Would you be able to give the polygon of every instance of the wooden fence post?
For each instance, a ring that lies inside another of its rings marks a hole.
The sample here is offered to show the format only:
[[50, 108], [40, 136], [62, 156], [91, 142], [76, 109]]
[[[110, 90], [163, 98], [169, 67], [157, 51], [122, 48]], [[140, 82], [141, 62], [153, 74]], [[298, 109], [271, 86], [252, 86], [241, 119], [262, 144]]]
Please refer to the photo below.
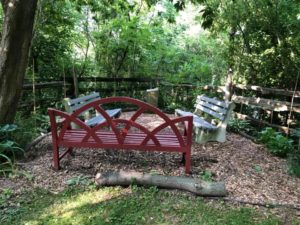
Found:
[[79, 94], [78, 79], [77, 75], [75, 71], [75, 67], [74, 66], [75, 62], [73, 62], [73, 79], [74, 89], [74, 93], [73, 93], [76, 98], [77, 98]]
[[232, 69], [229, 69], [226, 80], [225, 89], [224, 88], [225, 93], [224, 100], [227, 101], [231, 101], [233, 89], [232, 74]]

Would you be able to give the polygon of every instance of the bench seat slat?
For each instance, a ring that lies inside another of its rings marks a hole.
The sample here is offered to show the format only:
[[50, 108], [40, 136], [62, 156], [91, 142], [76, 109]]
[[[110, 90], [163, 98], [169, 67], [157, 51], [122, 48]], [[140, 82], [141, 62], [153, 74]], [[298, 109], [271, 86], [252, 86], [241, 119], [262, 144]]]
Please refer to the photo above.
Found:
[[[83, 130], [68, 130], [65, 134], [63, 140], [58, 144], [61, 145], [68, 145], [72, 143], [77, 143], [82, 141], [85, 136], [87, 132]], [[162, 134], [158, 135], [155, 135], [161, 145], [161, 147], [176, 147], [180, 148], [180, 145], [176, 136], [175, 135], [167, 134]], [[146, 136], [146, 134], [142, 133], [129, 133], [126, 137], [123, 144], [121, 145], [141, 145]], [[98, 131], [96, 134], [104, 144], [111, 144], [118, 145], [118, 141], [114, 133], [112, 132], [105, 132]], [[87, 142], [82, 143], [96, 144], [98, 143], [94, 141], [93, 137], [90, 137], [87, 141]], [[151, 140], [150, 139], [146, 145], [146, 146], [150, 146], [157, 147], [157, 145]], [[186, 139], [184, 136], [184, 141], [186, 145]]]
[[216, 130], [217, 128], [217, 127], [211, 124], [200, 117], [196, 115], [191, 112], [185, 111], [178, 109], [175, 110], [178, 115], [183, 116], [193, 116], [193, 124], [195, 127], [202, 128], [208, 130]]
[[[187, 151], [181, 147], [169, 146], [159, 147], [155, 145], [152, 146], [152, 145], [143, 146], [134, 144], [122, 145], [122, 147], [116, 147], [116, 144], [114, 143], [109, 143], [107, 144], [103, 144], [102, 143], [101, 148], [106, 149], [104, 148], [117, 149], [132, 150], [149, 151], [153, 151], [158, 152], [156, 151], [165, 152], [174, 152], [178, 153], [181, 152], [183, 153]], [[61, 144], [61, 147], [66, 147], [85, 148], [99, 148], [99, 144], [97, 143], [87, 143], [89, 142], [80, 143], [76, 141], [75, 142], [71, 142], [67, 143], [66, 142]]]

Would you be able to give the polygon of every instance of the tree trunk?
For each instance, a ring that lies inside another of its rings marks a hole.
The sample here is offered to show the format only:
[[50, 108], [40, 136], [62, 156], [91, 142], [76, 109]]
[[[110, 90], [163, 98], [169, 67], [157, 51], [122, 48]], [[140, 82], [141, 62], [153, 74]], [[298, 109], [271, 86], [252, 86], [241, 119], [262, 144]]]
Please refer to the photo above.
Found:
[[147, 186], [155, 186], [170, 189], [179, 189], [188, 191], [193, 193], [197, 195], [206, 196], [225, 196], [227, 193], [224, 182], [214, 182], [216, 183], [201, 181], [201, 180], [188, 177], [182, 177], [166, 176], [151, 174], [146, 174], [135, 172], [129, 172], [121, 171], [119, 172], [115, 172], [97, 173], [95, 180], [97, 185], [102, 186], [113, 186], [117, 185], [124, 186], [128, 186], [132, 184]]
[[27, 64], [32, 37], [35, 12], [37, 4], [37, 0], [1, 0], [2, 5], [5, 15], [2, 33], [0, 51], [0, 120], [0, 124], [9, 123], [13, 123], [15, 116], [21, 92]]

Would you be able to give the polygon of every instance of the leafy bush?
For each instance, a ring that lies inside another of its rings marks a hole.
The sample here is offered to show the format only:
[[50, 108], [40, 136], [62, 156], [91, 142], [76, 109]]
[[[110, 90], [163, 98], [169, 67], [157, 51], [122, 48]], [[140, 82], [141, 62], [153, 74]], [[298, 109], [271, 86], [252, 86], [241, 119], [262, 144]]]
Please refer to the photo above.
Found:
[[15, 123], [17, 124], [18, 128], [13, 134], [13, 140], [14, 140], [23, 148], [35, 138], [42, 134], [44, 134], [48, 132], [49, 126], [49, 117], [44, 115], [40, 113], [39, 112], [30, 114], [30, 116], [26, 115], [22, 115], [22, 113], [18, 112], [16, 118]]
[[13, 170], [13, 162], [15, 158], [16, 154], [16, 153], [23, 152], [23, 151], [18, 145], [15, 141], [12, 140], [12, 133], [17, 130], [17, 126], [12, 124], [8, 124], [0, 126], [0, 172], [3, 173], [9, 172]]
[[298, 177], [300, 177], [300, 151], [296, 151], [289, 155], [288, 160], [288, 171], [289, 173]]
[[260, 136], [259, 141], [265, 144], [271, 153], [278, 156], [282, 157], [286, 157], [288, 153], [291, 153], [293, 149], [293, 140], [290, 139], [277, 132], [273, 129], [269, 127], [267, 127], [262, 131], [260, 132]]
[[231, 118], [233, 119], [230, 119], [228, 124], [230, 129], [231, 130], [236, 132], [239, 131], [247, 131], [245, 132], [252, 130], [252, 129], [249, 122], [247, 120], [243, 120], [235, 118]]
[[202, 172], [201, 175], [201, 179], [208, 182], [212, 182], [213, 173], [211, 171], [207, 170], [206, 170]]
[[300, 131], [298, 128], [295, 133], [293, 135], [295, 139], [298, 139], [298, 144], [297, 148], [294, 149], [288, 157], [288, 171], [289, 173], [298, 177], [300, 177]]

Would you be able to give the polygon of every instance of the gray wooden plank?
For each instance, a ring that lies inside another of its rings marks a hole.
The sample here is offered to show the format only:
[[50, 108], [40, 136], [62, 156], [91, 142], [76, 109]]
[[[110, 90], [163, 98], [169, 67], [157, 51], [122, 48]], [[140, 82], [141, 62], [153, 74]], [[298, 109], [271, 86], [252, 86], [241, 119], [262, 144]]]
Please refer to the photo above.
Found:
[[106, 110], [106, 112], [110, 117], [114, 117], [120, 113], [121, 113], [122, 109], [120, 108], [116, 108], [114, 109]]
[[229, 104], [225, 102], [217, 100], [217, 99], [210, 98], [204, 95], [199, 95], [201, 96], [197, 96], [197, 100], [198, 99], [205, 101], [209, 103], [212, 103], [216, 105], [221, 106], [225, 108], [228, 108]]
[[223, 108], [222, 106], [214, 105], [204, 101], [198, 99], [195, 106], [196, 108], [196, 105], [201, 105], [205, 107], [213, 110], [220, 114], [225, 115], [227, 111], [227, 108]]
[[175, 109], [175, 111], [178, 115], [183, 116], [192, 116], [195, 115], [191, 112], [185, 111], [179, 109]]
[[223, 115], [216, 112], [208, 108], [202, 106], [198, 104], [197, 106], [196, 104], [196, 108], [206, 113], [211, 115], [212, 116], [217, 118], [221, 120], [224, 120], [224, 116]]
[[73, 112], [78, 109], [93, 101], [100, 99], [102, 98], [92, 98], [94, 99], [90, 99], [89, 101], [82, 102], [79, 104], [75, 104], [77, 105], [70, 106], [70, 111]]
[[94, 117], [86, 121], [85, 120], [85, 124], [88, 126], [92, 126], [91, 127], [101, 123], [105, 121], [105, 118], [102, 116], [98, 116]]
[[217, 129], [217, 127], [211, 124], [200, 117], [196, 115], [191, 112], [185, 111], [178, 109], [175, 110], [178, 115], [183, 116], [193, 116], [193, 124], [195, 127], [202, 128], [209, 130], [213, 130]]
[[216, 130], [217, 128], [217, 127], [211, 124], [205, 120], [196, 115], [194, 115], [193, 120], [193, 124], [195, 127], [202, 128], [208, 130]]
[[[101, 123], [105, 121], [105, 118], [101, 115], [99, 115], [94, 117], [90, 119], [89, 119], [84, 123], [89, 126], [94, 126]], [[116, 117], [120, 112], [121, 114], [121, 108], [115, 108], [117, 109], [106, 110], [106, 112], [111, 118]]]
[[82, 103], [80, 102], [90, 101], [90, 99], [93, 99], [101, 97], [99, 96], [101, 95], [97, 92], [93, 93], [89, 95], [83, 96], [78, 98], [72, 99], [70, 99], [70, 105], [77, 104]]

